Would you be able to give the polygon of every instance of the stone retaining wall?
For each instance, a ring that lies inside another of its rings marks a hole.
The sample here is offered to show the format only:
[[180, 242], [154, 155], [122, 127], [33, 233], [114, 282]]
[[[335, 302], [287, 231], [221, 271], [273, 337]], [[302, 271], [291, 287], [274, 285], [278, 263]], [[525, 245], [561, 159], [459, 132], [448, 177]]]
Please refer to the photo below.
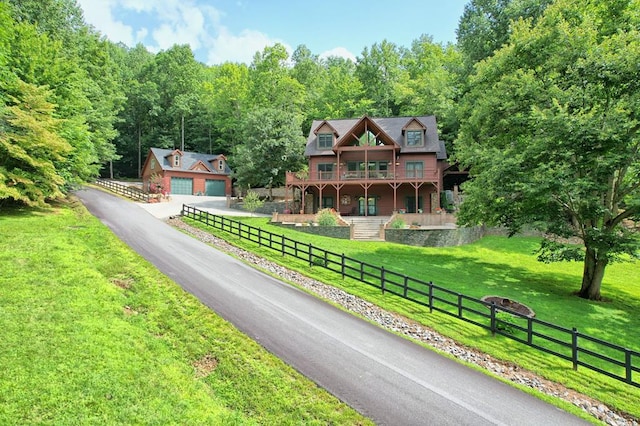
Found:
[[474, 227], [470, 228], [440, 229], [395, 229], [389, 228], [385, 229], [385, 241], [423, 247], [438, 247], [457, 246], [471, 243], [479, 239], [484, 235], [484, 231], [482, 227]]

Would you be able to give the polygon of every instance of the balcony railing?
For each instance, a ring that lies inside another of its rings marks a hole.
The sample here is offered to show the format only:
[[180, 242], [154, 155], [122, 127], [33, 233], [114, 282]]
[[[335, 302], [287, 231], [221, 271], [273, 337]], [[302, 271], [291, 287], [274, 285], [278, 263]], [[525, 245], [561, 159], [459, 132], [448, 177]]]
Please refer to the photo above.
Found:
[[388, 181], [417, 180], [436, 181], [438, 176], [438, 171], [434, 169], [420, 170], [412, 169], [396, 168], [395, 171], [391, 170], [340, 171], [313, 171], [304, 176], [298, 173], [288, 172], [286, 178], [287, 184], [306, 182], [312, 183], [315, 182], [323, 182], [327, 183], [332, 182], [367, 181], [378, 181], [383, 180]]

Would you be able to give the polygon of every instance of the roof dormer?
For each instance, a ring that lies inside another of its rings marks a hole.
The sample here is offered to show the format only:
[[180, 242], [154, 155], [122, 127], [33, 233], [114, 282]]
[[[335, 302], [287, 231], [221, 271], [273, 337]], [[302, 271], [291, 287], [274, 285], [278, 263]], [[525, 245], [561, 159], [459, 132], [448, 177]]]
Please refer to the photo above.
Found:
[[182, 157], [183, 153], [180, 150], [176, 149], [172, 151], [166, 156], [165, 156], [172, 168], [181, 168], [182, 164]]
[[402, 133], [404, 138], [403, 142], [406, 147], [423, 147], [425, 144], [425, 140], [427, 127], [419, 120], [413, 116], [402, 129]]

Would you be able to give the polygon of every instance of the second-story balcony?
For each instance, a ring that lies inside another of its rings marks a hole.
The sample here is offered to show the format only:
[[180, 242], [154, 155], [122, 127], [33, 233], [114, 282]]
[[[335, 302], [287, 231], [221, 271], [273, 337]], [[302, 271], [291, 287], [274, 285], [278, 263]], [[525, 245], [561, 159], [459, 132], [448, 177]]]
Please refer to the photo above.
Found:
[[286, 179], [287, 184], [305, 183], [310, 184], [352, 183], [399, 182], [412, 182], [416, 181], [437, 182], [438, 178], [438, 169], [408, 169], [397, 167], [393, 170], [369, 170], [351, 171], [347, 170], [321, 171], [314, 170], [306, 174], [287, 172]]

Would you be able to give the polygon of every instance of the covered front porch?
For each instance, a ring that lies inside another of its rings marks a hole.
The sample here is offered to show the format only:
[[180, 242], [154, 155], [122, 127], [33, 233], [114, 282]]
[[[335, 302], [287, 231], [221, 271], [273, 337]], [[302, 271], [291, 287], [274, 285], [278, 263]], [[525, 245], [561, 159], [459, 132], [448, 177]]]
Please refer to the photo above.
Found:
[[426, 182], [384, 182], [376, 183], [366, 182], [349, 184], [341, 183], [302, 182], [288, 185], [285, 189], [285, 196], [286, 208], [290, 213], [312, 214], [323, 208], [335, 209], [342, 216], [389, 216], [395, 213], [435, 213], [439, 207], [440, 192], [436, 182]]

